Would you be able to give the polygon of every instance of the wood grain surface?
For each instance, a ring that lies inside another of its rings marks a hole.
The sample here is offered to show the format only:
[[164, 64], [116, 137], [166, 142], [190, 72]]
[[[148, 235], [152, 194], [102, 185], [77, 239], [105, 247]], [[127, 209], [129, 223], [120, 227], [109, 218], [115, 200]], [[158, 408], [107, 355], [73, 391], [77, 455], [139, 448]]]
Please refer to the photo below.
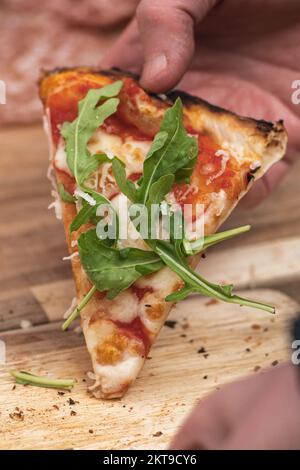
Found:
[[[0, 338], [6, 344], [6, 364], [0, 366], [0, 449], [128, 449], [132, 448], [161, 449], [166, 448], [170, 439], [186, 414], [196, 401], [227, 382], [251, 373], [258, 374], [290, 357], [289, 322], [298, 311], [300, 299], [299, 281], [300, 227], [299, 185], [300, 175], [300, 163], [296, 166], [281, 186], [259, 207], [253, 211], [236, 211], [227, 223], [226, 228], [251, 222], [253, 228], [249, 234], [212, 249], [199, 266], [201, 273], [213, 280], [231, 282], [247, 296], [273, 303], [277, 306], [277, 315], [273, 316], [266, 313], [197, 297], [193, 297], [177, 305], [172, 311], [170, 317], [176, 323], [164, 327], [137, 382], [123, 399], [109, 402], [95, 400], [87, 392], [87, 372], [92, 368], [82, 335], [72, 331], [63, 334], [60, 329], [62, 315], [71, 301], [74, 294], [69, 262], [61, 259], [67, 252], [62, 226], [47, 208], [50, 202], [50, 183], [46, 180], [47, 160], [47, 144], [40, 126], [6, 128], [0, 131], [0, 202], [1, 208], [0, 233]], [[14, 384], [7, 371], [13, 368], [60, 377], [74, 377], [78, 380], [73, 391], [60, 395], [57, 391]], [[24, 321], [32, 326], [24, 330]], [[200, 348], [205, 348], [205, 353], [198, 352]], [[76, 404], [69, 403], [71, 397]]]

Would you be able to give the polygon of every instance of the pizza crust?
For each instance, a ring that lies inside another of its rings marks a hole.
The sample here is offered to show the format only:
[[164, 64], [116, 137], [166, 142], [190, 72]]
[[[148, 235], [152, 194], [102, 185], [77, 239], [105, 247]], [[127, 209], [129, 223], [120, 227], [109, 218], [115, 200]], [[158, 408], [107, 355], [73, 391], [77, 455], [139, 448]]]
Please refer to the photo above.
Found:
[[[146, 291], [138, 301], [134, 292], [129, 289], [113, 300], [106, 299], [103, 294], [98, 293], [94, 296], [81, 313], [81, 323], [92, 360], [96, 380], [91, 390], [94, 396], [109, 399], [123, 396], [130, 385], [136, 378], [146, 358], [148, 351], [140, 337], [118, 327], [112, 320], [116, 311], [122, 309], [122, 319], [129, 320], [131, 315], [137, 308], [137, 315], [147, 334], [150, 348], [172, 308], [172, 303], [164, 301], [165, 296], [181, 287], [183, 282], [167, 267], [156, 273], [142, 278], [134, 284], [141, 292]], [[220, 201], [214, 201], [210, 193], [211, 214], [205, 226], [206, 234], [215, 232], [256, 180], [262, 176], [270, 166], [284, 156], [287, 143], [287, 137], [282, 121], [274, 124], [249, 118], [242, 118], [233, 113], [209, 104], [205, 101], [182, 92], [176, 91], [164, 96], [147, 95], [140, 88], [135, 100], [136, 110], [126, 106], [126, 96], [121, 94], [121, 101], [127, 121], [142, 128], [146, 126], [155, 134], [158, 130], [164, 111], [180, 96], [183, 102], [185, 118], [191, 123], [195, 131], [213, 138], [224, 151], [236, 156], [244, 164], [246, 160], [249, 164], [247, 183], [239, 192], [237, 197], [229, 199], [225, 197], [220, 209]], [[100, 87], [117, 79], [124, 79], [133, 75], [117, 70], [99, 71], [87, 68], [76, 68], [67, 70], [56, 70], [46, 73], [40, 83], [40, 95], [46, 109], [48, 96], [66, 90], [78, 81], [87, 81]], [[81, 266], [79, 256], [71, 260], [78, 301], [84, 296], [91, 286], [84, 271]], [[78, 249], [72, 244], [80, 234], [75, 232], [69, 237], [69, 227], [76, 214], [76, 205], [62, 202], [63, 220], [70, 254]], [[194, 257], [191, 263], [196, 266], [199, 257]], [[57, 171], [56, 177], [59, 182], [61, 175]], [[88, 226], [79, 229], [87, 230]], [[122, 304], [122, 296], [126, 297]], [[147, 292], [149, 285], [152, 290]]]

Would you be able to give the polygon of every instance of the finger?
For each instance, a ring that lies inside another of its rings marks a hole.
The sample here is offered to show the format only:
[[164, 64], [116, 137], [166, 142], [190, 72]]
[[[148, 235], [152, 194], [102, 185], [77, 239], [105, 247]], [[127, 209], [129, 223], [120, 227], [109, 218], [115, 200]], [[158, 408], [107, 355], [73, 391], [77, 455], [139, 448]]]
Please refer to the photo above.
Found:
[[298, 379], [295, 368], [291, 363], [282, 367], [275, 378], [273, 377], [265, 387], [259, 399], [246, 418], [241, 420], [239, 425], [235, 429], [228, 437], [220, 448], [225, 450], [262, 450], [299, 449], [300, 443], [300, 413], [298, 412], [300, 404], [300, 397]]
[[142, 0], [137, 9], [137, 17], [144, 54], [144, 65], [141, 80], [141, 84], [146, 88], [154, 92], [162, 92], [168, 90], [178, 83], [188, 67], [193, 56], [195, 47], [194, 38], [194, 28], [195, 24], [202, 20], [207, 14], [216, 4], [219, 0], [191, 0], [188, 2], [182, 0]]
[[219, 391], [213, 393], [202, 401], [195, 407], [171, 442], [171, 449], [215, 449], [220, 447], [226, 438], [233, 430], [243, 417], [243, 415], [248, 413], [250, 407], [261, 393], [274, 371], [271, 371], [266, 374], [254, 375], [245, 379], [226, 385]]
[[223, 441], [226, 435], [227, 429], [227, 424], [222, 411], [222, 397], [218, 392], [213, 394], [195, 407], [171, 442], [170, 449], [177, 450], [185, 450], [200, 449], [202, 450], [214, 448], [218, 443]]
[[105, 68], [116, 67], [136, 73], [140, 73], [142, 65], [143, 56], [141, 44], [139, 39], [139, 35], [137, 23], [135, 19], [133, 19], [112, 47], [104, 57], [100, 65]]

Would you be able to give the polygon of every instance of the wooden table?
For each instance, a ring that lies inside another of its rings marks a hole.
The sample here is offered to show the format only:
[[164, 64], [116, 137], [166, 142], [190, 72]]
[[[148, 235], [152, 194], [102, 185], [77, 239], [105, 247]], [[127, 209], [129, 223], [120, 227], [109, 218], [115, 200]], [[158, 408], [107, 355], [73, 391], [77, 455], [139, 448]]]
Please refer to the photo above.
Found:
[[[1, 219], [0, 224], [0, 338], [6, 345], [6, 364], [0, 368], [0, 449], [96, 449], [165, 448], [178, 425], [196, 401], [227, 382], [250, 373], [263, 373], [264, 369], [290, 357], [292, 351], [287, 329], [291, 318], [297, 312], [300, 299], [299, 281], [300, 277], [300, 210], [299, 197], [300, 163], [296, 166], [284, 183], [255, 211], [246, 213], [236, 212], [227, 223], [228, 227], [251, 222], [253, 228], [250, 233], [210, 250], [208, 257], [201, 264], [201, 272], [212, 280], [233, 282], [244, 294], [273, 303], [277, 306], [277, 314], [273, 316], [263, 312], [193, 297], [174, 308], [169, 318], [176, 322], [174, 328], [164, 328], [137, 382], [123, 399], [109, 402], [99, 401], [89, 396], [86, 390], [86, 374], [91, 368], [83, 337], [74, 331], [63, 333], [60, 329], [62, 315], [74, 295], [69, 262], [61, 260], [67, 253], [62, 226], [47, 208], [50, 201], [50, 184], [45, 177], [48, 163], [46, 141], [40, 126], [7, 128], [1, 131], [0, 186]], [[78, 382], [72, 391], [62, 395], [55, 390], [15, 385], [6, 371], [13, 368], [60, 377], [76, 377]], [[202, 347], [206, 349], [207, 355], [197, 351]], [[77, 403], [70, 404], [70, 397]]]

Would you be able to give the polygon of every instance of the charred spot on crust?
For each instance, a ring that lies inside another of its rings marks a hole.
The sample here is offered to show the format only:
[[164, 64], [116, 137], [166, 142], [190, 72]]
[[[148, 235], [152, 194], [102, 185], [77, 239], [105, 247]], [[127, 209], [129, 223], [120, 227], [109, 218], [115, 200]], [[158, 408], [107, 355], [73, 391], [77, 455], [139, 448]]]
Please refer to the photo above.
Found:
[[259, 132], [265, 134], [269, 134], [269, 132], [274, 128], [273, 123], [272, 123], [268, 121], [262, 120], [258, 120], [254, 122], [256, 122], [257, 128]]
[[255, 178], [253, 173], [258, 170], [253, 170], [252, 172], [248, 172], [246, 175], [247, 183], [248, 184]]
[[133, 78], [134, 80], [139, 81], [140, 77], [138, 74], [129, 71], [125, 71], [117, 67], [112, 67], [111, 69], [97, 70], [94, 71], [94, 73], [101, 74], [106, 76], [113, 77], [119, 76], [121, 77], [123, 76]]

